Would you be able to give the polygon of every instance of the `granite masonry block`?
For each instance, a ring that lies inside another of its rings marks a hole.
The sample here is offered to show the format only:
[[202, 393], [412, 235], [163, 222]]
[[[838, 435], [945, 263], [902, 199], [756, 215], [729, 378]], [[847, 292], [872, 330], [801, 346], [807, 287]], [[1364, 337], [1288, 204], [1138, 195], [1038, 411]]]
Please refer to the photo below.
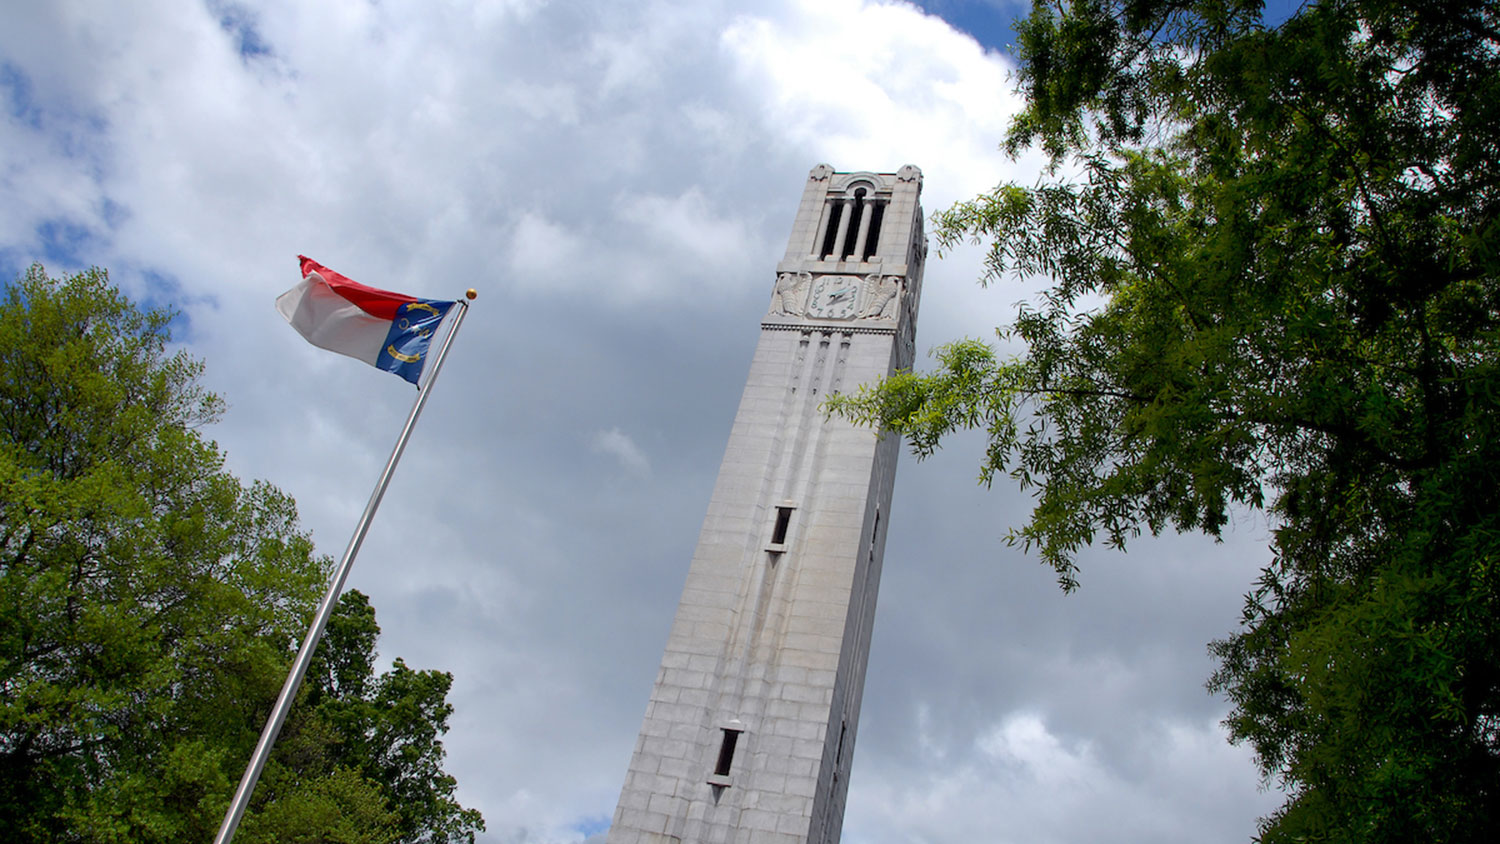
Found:
[[807, 833], [808, 821], [805, 815], [805, 807], [811, 802], [807, 800], [796, 800], [785, 807], [776, 809], [780, 811], [777, 832], [790, 835], [798, 835]]
[[755, 830], [776, 831], [777, 816], [775, 813], [759, 809], [748, 809], [740, 813], [739, 828], [747, 830]]
[[753, 763], [753, 768], [758, 774], [767, 776], [776, 775], [783, 775], [791, 772], [790, 765], [791, 759], [785, 756], [759, 753], [754, 756]]
[[817, 669], [828, 669], [836, 666], [837, 654], [818, 651], [801, 650], [785, 647], [778, 655], [778, 659], [786, 664]]
[[795, 738], [763, 734], [758, 744], [757, 750], [771, 756], [790, 757], [793, 753]]
[[662, 776], [671, 778], [675, 780], [683, 780], [692, 776], [695, 770], [702, 768], [694, 760], [679, 758], [662, 758], [658, 765], [658, 773]]
[[815, 703], [811, 704], [799, 704], [799, 712], [797, 717], [808, 720], [821, 722], [826, 720], [828, 713], [828, 705], [821, 703]]
[[679, 739], [700, 744], [702, 743], [702, 736], [705, 731], [699, 723], [693, 722], [671, 722], [667, 737], [674, 739]]
[[768, 702], [766, 706], [766, 715], [768, 719], [793, 718], [800, 717], [800, 710], [798, 704], [777, 698]]
[[[788, 775], [785, 794], [797, 795], [811, 798], [817, 789], [817, 780], [810, 776], [805, 777]], [[811, 760], [817, 757], [806, 756], [805, 759]]]
[[675, 814], [682, 802], [680, 798], [659, 794], [653, 794], [649, 799], [647, 811], [669, 817]]

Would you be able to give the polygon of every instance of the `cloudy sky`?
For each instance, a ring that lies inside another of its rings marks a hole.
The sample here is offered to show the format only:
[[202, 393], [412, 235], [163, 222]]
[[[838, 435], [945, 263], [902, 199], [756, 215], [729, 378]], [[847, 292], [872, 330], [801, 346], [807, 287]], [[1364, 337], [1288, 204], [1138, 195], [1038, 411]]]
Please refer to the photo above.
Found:
[[[237, 475], [268, 480], [292, 493], [323, 552], [340, 553], [414, 397], [402, 380], [304, 344], [271, 308], [275, 296], [296, 282], [299, 252], [367, 284], [439, 299], [480, 291], [349, 583], [371, 595], [383, 628], [382, 657], [455, 674], [448, 769], [459, 778], [461, 802], [485, 813], [488, 842], [578, 842], [601, 836], [614, 807], [805, 178], [815, 164], [889, 172], [908, 162], [923, 168], [928, 214], [1007, 179], [1035, 180], [1036, 160], [1009, 161], [995, 149], [1015, 104], [1004, 47], [1017, 0], [934, 0], [927, 4], [841, 0], [547, 2], [543, 0], [7, 0], [0, 42], [0, 269], [8, 279], [36, 260], [55, 275], [98, 264], [137, 299], [180, 308], [177, 338], [208, 364], [207, 382], [229, 399], [228, 417], [212, 431]], [[1212, 667], [1205, 643], [1232, 631], [1267, 542], [1265, 523], [1243, 515], [1224, 544], [1177, 536], [1084, 555], [1081, 591], [1062, 595], [1050, 570], [999, 540], [1029, 507], [1024, 493], [975, 486], [982, 442], [970, 436], [899, 472], [844, 837], [845, 842], [1243, 842], [1280, 797], [1261, 788], [1247, 750], [1228, 746], [1218, 725], [1227, 707], [1202, 689]], [[1018, 285], [978, 289], [979, 252], [962, 249], [928, 265], [918, 338], [920, 352], [957, 337], [988, 336], [1029, 292]]]

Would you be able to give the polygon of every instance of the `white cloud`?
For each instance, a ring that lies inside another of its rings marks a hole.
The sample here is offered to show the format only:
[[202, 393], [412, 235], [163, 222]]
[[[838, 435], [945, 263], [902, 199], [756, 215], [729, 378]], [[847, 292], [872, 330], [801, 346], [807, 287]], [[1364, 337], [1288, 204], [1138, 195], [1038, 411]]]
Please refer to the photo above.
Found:
[[557, 123], [564, 127], [576, 126], [580, 120], [580, 106], [576, 89], [566, 84], [529, 85], [524, 83], [518, 83], [504, 87], [498, 94], [500, 101], [514, 106], [529, 119]]
[[858, 770], [849, 812], [859, 821], [845, 830], [845, 840], [855, 844], [973, 840], [1037, 844], [1102, 840], [1120, 841], [1191, 842], [1249, 835], [1223, 826], [1218, 817], [1256, 783], [1248, 752], [1227, 746], [1216, 722], [1157, 725], [1144, 737], [1146, 748], [1137, 771], [1120, 770], [1105, 762], [1087, 739], [1065, 737], [1050, 729], [1044, 718], [1033, 712], [1013, 712], [978, 734], [967, 753], [957, 754], [957, 761], [943, 760], [918, 776], [896, 770]]
[[524, 212], [516, 223], [509, 248], [513, 283], [519, 290], [556, 292], [577, 290], [587, 282], [579, 271], [580, 259], [588, 255], [589, 245], [585, 239], [561, 224], [548, 219], [535, 212]]
[[829, 161], [870, 161], [891, 169], [907, 162], [920, 164], [940, 203], [967, 196], [991, 186], [1008, 165], [995, 149], [1017, 101], [1007, 80], [1008, 66], [994, 54], [987, 54], [971, 39], [957, 34], [941, 21], [905, 4], [869, 5], [853, 0], [806, 0], [784, 19], [744, 14], [722, 33], [721, 43], [751, 97], [757, 98], [766, 120], [790, 141], [824, 150]]
[[700, 188], [694, 187], [675, 197], [646, 194], [621, 196], [617, 203], [617, 219], [623, 226], [634, 230], [649, 241], [648, 248], [655, 248], [679, 261], [686, 260], [706, 268], [716, 264], [741, 265], [751, 253], [754, 242], [745, 220], [729, 215], [735, 209], [715, 209]]
[[646, 454], [629, 436], [616, 427], [608, 430], [596, 432], [592, 439], [592, 447], [594, 451], [615, 458], [626, 471], [637, 475], [649, 474], [650, 464]]

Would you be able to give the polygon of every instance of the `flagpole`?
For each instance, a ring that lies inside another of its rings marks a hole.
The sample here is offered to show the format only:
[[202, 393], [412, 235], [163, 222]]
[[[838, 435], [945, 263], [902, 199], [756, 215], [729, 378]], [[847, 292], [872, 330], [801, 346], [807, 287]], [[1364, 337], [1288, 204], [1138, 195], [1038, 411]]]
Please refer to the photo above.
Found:
[[[260, 737], [213, 844], [230, 844], [247, 808], [252, 793], [287, 716], [350, 571], [354, 560], [424, 405], [440, 372], [445, 356], [467, 313], [468, 301], [460, 298], [453, 325], [432, 361], [432, 372], [421, 388], [385, 467], [374, 489], [333, 577]], [[471, 289], [465, 294], [468, 299], [475, 299], [475, 291]]]

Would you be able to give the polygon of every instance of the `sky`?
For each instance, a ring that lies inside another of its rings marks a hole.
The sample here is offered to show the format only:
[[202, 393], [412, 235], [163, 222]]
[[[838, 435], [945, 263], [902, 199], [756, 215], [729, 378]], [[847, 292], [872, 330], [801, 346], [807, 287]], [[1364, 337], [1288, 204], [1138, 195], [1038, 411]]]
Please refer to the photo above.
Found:
[[[612, 815], [807, 173], [816, 164], [889, 173], [908, 163], [922, 167], [927, 216], [1004, 181], [1035, 182], [1039, 159], [1009, 160], [996, 149], [1018, 101], [1009, 84], [1011, 0], [932, 0], [923, 6], [870, 0], [579, 0], [131, 0], [7, 0], [0, 50], [0, 271], [8, 279], [37, 261], [55, 276], [97, 264], [139, 302], [177, 307], [176, 341], [207, 364], [206, 383], [228, 400], [226, 418], [209, 431], [240, 478], [267, 480], [292, 494], [322, 553], [341, 553], [415, 396], [405, 381], [303, 343], [271, 306], [297, 280], [298, 253], [369, 285], [437, 299], [479, 291], [349, 580], [377, 607], [382, 660], [453, 672], [447, 770], [459, 779], [459, 801], [484, 812], [487, 844], [599, 843]], [[1207, 693], [1208, 642], [1235, 631], [1243, 596], [1267, 556], [1268, 528], [1258, 515], [1238, 514], [1221, 544], [1197, 535], [1139, 539], [1124, 554], [1093, 548], [1082, 554], [1081, 590], [1065, 596], [1050, 569], [1001, 540], [1029, 511], [1029, 496], [1004, 483], [977, 485], [983, 438], [965, 434], [923, 463], [905, 457], [899, 469], [844, 832], [849, 844], [1247, 841], [1281, 796], [1259, 780], [1249, 749], [1228, 745], [1221, 725], [1228, 703]], [[965, 337], [989, 337], [1035, 289], [1016, 282], [980, 289], [981, 250], [963, 246], [928, 262], [917, 338], [920, 369], [931, 347]]]

